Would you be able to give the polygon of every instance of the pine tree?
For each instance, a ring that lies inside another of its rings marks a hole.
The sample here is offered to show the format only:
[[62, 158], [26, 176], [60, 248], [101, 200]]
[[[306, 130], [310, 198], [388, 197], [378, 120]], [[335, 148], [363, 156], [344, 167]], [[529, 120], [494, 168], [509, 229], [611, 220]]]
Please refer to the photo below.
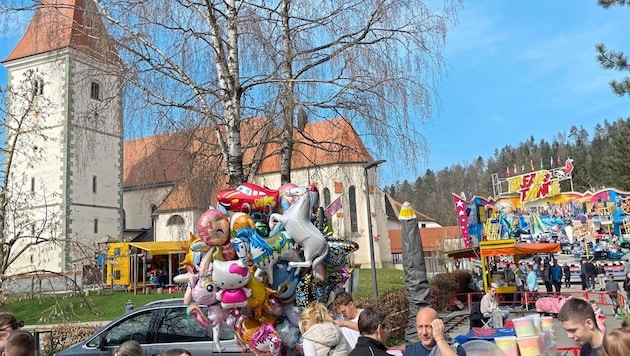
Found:
[[[620, 71], [630, 71], [630, 68], [627, 57], [622, 52], [610, 50], [602, 43], [596, 45], [596, 49], [598, 53], [597, 59], [603, 68], [608, 69], [612, 69]], [[630, 93], [630, 77], [625, 77], [620, 80], [621, 81], [613, 80], [609, 83], [615, 93], [620, 96], [623, 96]], [[616, 5], [619, 6], [630, 5], [630, 1], [626, 0], [598, 0], [598, 4], [606, 9]]]

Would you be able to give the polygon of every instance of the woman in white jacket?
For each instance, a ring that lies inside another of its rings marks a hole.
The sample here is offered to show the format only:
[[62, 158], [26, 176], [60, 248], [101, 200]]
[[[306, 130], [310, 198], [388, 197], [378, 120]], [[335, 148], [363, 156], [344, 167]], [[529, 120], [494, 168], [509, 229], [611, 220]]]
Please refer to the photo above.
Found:
[[302, 334], [303, 342], [303, 352], [304, 356], [347, 356], [351, 350], [341, 330], [336, 324], [325, 306], [315, 301], [300, 314], [299, 328]]

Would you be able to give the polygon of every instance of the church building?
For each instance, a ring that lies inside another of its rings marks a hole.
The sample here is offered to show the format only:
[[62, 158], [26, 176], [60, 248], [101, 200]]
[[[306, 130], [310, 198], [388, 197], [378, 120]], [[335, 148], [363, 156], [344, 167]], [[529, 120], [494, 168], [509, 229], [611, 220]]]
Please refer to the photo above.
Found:
[[[20, 238], [21, 244], [34, 243], [11, 266], [10, 272], [48, 271], [59, 272], [81, 271], [86, 265], [93, 264], [104, 243], [142, 238], [149, 241], [185, 241], [190, 232], [196, 232], [196, 222], [201, 213], [216, 202], [216, 192], [226, 187], [227, 178], [215, 174], [226, 170], [218, 160], [202, 161], [200, 157], [217, 157], [211, 146], [205, 147], [199, 137], [206, 136], [204, 128], [125, 140], [123, 125], [124, 88], [122, 75], [124, 67], [92, 0], [43, 0], [37, 9], [23, 37], [2, 64], [8, 69], [9, 86], [17, 92], [11, 98], [9, 123], [18, 129], [7, 136], [7, 148], [13, 148], [8, 179], [8, 207], [5, 232], [9, 238]], [[331, 217], [336, 236], [356, 240], [361, 247], [355, 254], [354, 263], [366, 267], [370, 265], [368, 213], [371, 219], [377, 267], [392, 265], [384, 194], [377, 186], [376, 167], [364, 168], [375, 161], [348, 120], [337, 118], [308, 124], [296, 130], [292, 169], [292, 182], [299, 186], [315, 184], [318, 188], [322, 207], [336, 201], [340, 208]], [[275, 189], [280, 187], [280, 158], [277, 144], [268, 143], [262, 137], [259, 143], [264, 148], [261, 156], [253, 146], [244, 150], [244, 164], [249, 182]], [[252, 118], [241, 128], [244, 139], [256, 138], [265, 118]], [[367, 213], [366, 190], [369, 196], [371, 211]]]

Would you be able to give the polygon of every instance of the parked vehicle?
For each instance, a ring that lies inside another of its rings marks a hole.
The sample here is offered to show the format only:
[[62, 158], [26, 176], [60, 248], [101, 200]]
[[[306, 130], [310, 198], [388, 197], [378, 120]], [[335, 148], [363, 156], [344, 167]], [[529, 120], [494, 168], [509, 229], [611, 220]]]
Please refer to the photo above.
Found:
[[202, 328], [194, 319], [187, 314], [187, 307], [183, 302], [182, 298], [153, 302], [141, 307], [133, 309], [106, 325], [82, 342], [76, 344], [58, 353], [58, 356], [111, 356], [119, 345], [128, 340], [135, 340], [141, 343], [145, 356], [163, 355], [166, 350], [174, 348], [182, 348], [188, 350], [194, 356], [205, 356], [214, 354], [227, 355], [244, 355], [241, 349], [234, 339], [234, 332], [226, 325], [220, 327], [219, 342], [224, 351], [220, 353], [220, 348], [213, 340], [213, 328]]

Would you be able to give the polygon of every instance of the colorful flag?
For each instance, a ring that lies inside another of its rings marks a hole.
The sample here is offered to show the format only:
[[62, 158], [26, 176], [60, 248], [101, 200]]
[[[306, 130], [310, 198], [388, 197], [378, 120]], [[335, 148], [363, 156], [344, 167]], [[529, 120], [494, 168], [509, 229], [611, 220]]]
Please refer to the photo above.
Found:
[[332, 215], [339, 211], [342, 207], [342, 197], [340, 194], [340, 196], [328, 205], [324, 210], [325, 215], [326, 217], [329, 221], [332, 219]]
[[516, 163], [515, 165], [514, 163], [513, 171], [515, 175], [518, 174], [517, 167]]
[[550, 168], [552, 168], [554, 164], [553, 157], [550, 157]]
[[509, 167], [510, 166], [506, 167], [506, 177], [509, 177], [510, 175], [510, 171]]
[[533, 171], [535, 170], [535, 167], [533, 163], [533, 160], [530, 159], [530, 164], [532, 172]]
[[540, 168], [541, 170], [544, 169], [543, 162], [543, 160], [541, 156], [540, 163]]
[[557, 161], [558, 166], [560, 166], [562, 163], [559, 155], [558, 154]]
[[526, 165], [522, 164], [521, 171], [521, 173], [524, 173], [525, 171], [525, 166]]
[[[465, 247], [468, 248], [470, 247], [470, 238], [469, 231], [468, 227], [467, 204], [461, 197], [453, 193], [452, 192], [456, 212], [457, 216], [458, 223]], [[509, 174], [509, 167], [508, 172]]]

